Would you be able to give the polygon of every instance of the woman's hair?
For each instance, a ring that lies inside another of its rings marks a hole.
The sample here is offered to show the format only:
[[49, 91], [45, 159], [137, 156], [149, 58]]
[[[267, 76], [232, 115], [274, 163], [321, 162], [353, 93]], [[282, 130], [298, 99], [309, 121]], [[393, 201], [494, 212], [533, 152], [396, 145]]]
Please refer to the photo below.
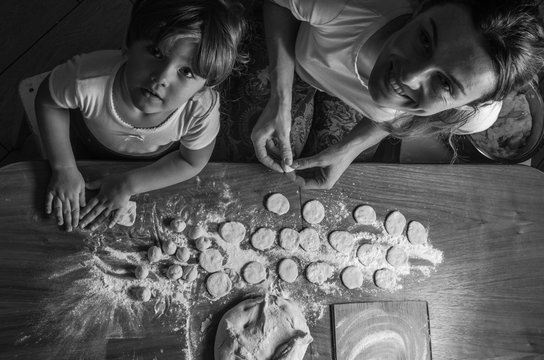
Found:
[[164, 45], [168, 47], [172, 39], [179, 37], [190, 37], [198, 39], [199, 45], [194, 60], [193, 69], [198, 76], [206, 79], [206, 86], [214, 86], [220, 84], [235, 68], [237, 64], [242, 64], [246, 62], [246, 56], [239, 53], [238, 49], [245, 32], [246, 24], [243, 15], [243, 8], [240, 3], [229, 0], [136, 0], [133, 6], [126, 41], [129, 48], [135, 41], [148, 40], [157, 45]]

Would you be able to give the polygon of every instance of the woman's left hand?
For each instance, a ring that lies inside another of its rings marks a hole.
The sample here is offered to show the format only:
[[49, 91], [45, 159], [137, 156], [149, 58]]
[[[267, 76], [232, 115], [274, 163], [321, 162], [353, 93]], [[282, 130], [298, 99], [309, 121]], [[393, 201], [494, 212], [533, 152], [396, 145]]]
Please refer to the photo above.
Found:
[[90, 182], [86, 184], [86, 188], [90, 190], [99, 190], [99, 193], [88, 201], [86, 205], [82, 210], [80, 216], [80, 227], [84, 228], [90, 225], [89, 229], [94, 230], [110, 217], [113, 213], [113, 216], [109, 222], [108, 227], [113, 227], [119, 220], [121, 211], [117, 211], [127, 206], [132, 194], [127, 189], [126, 182], [123, 175], [113, 175]]

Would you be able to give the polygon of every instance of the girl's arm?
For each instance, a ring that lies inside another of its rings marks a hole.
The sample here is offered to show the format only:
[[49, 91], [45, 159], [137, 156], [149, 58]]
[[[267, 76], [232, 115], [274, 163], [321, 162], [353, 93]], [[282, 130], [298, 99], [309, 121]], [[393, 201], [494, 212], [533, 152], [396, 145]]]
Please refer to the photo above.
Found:
[[[123, 173], [105, 177], [87, 184], [88, 189], [99, 189], [99, 193], [91, 199], [81, 213], [81, 227], [84, 228], [91, 223], [91, 231], [98, 227], [102, 222], [108, 218], [113, 211], [126, 207], [131, 196], [137, 194], [162, 188], [182, 182], [193, 177], [199, 173], [207, 163], [212, 153], [215, 144], [215, 140], [210, 144], [200, 150], [190, 150], [180, 144], [180, 150], [166, 155], [152, 164]], [[118, 221], [121, 214], [118, 211], [116, 215], [109, 223], [110, 228]]]
[[50, 214], [54, 208], [59, 226], [64, 224], [69, 232], [78, 225], [80, 207], [85, 206], [85, 182], [77, 168], [70, 141], [69, 128], [69, 110], [59, 107], [53, 100], [49, 90], [49, 75], [42, 82], [38, 90], [35, 102], [36, 115], [41, 138], [51, 167], [52, 174], [46, 194], [45, 205], [46, 214]]
[[274, 4], [269, 1], [264, 2], [264, 20], [267, 50], [268, 51], [271, 93], [270, 98], [255, 126], [251, 136], [257, 157], [263, 164], [272, 169], [281, 172], [283, 171], [282, 166], [273, 159], [267, 150], [267, 144], [275, 139], [277, 140], [281, 158], [288, 166], [292, 161], [292, 153], [289, 138], [291, 127], [291, 108], [295, 61], [294, 56], [295, 46], [299, 23], [294, 17], [289, 9]]

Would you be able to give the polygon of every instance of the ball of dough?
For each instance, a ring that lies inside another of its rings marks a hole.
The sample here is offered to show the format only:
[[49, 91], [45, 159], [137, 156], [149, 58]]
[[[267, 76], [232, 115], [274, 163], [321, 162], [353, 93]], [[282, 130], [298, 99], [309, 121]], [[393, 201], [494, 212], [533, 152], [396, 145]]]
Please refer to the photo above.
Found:
[[177, 245], [174, 241], [170, 240], [163, 242], [162, 247], [163, 252], [168, 255], [174, 255], [177, 249]]
[[189, 238], [190, 239], [195, 240], [206, 235], [207, 235], [207, 233], [205, 229], [201, 226], [199, 225], [195, 225], [190, 228], [187, 234], [187, 235]]
[[325, 214], [325, 210], [323, 204], [317, 200], [311, 200], [306, 203], [303, 207], [302, 213], [304, 220], [311, 224], [317, 224], [321, 222], [324, 218]]
[[266, 208], [270, 211], [279, 215], [283, 215], [287, 213], [290, 209], [290, 205], [288, 200], [284, 195], [279, 193], [276, 193], [269, 196], [266, 201]]
[[200, 254], [199, 259], [199, 263], [202, 268], [208, 272], [213, 273], [218, 271], [222, 269], [223, 265], [223, 255], [216, 249], [208, 249]]
[[289, 228], [285, 228], [280, 231], [279, 238], [279, 243], [282, 248], [289, 251], [296, 249], [299, 245], [299, 232], [293, 229]]
[[215, 360], [250, 359], [268, 360], [273, 359], [302, 360], [309, 344], [313, 340], [304, 316], [298, 305], [289, 300], [271, 295], [244, 300], [225, 313], [219, 323], [216, 335], [214, 348]]
[[299, 244], [305, 251], [310, 252], [318, 251], [320, 247], [320, 240], [318, 232], [312, 228], [306, 228], [301, 230], [299, 234]]
[[140, 287], [136, 289], [136, 298], [141, 301], [146, 302], [150, 300], [151, 296], [151, 291], [146, 287]]
[[149, 273], [149, 269], [145, 266], [139, 265], [141, 266], [137, 266], [135, 270], [135, 277], [140, 280], [146, 279]]
[[195, 241], [195, 246], [197, 249], [198, 250], [202, 252], [211, 247], [212, 243], [211, 239], [210, 238], [200, 237], [202, 238], [197, 238]]
[[367, 225], [372, 225], [376, 220], [376, 213], [374, 209], [370, 206], [366, 205], [361, 205], [356, 208], [353, 215], [356, 222], [360, 224]]
[[133, 225], [135, 223], [137, 211], [136, 208], [136, 203], [133, 201], [129, 201], [127, 207], [117, 210], [121, 212], [119, 220], [118, 219], [117, 224], [129, 227]]
[[186, 247], [181, 247], [177, 249], [175, 255], [176, 259], [180, 261], [180, 262], [184, 262], [184, 263], [188, 261], [190, 257], [190, 250]]
[[276, 234], [272, 229], [267, 228], [262, 228], [259, 229], [252, 235], [251, 239], [251, 243], [253, 247], [259, 250], [266, 250], [270, 248], [274, 245]]
[[171, 220], [169, 225], [171, 230], [177, 233], [180, 233], [184, 231], [186, 227], [186, 222], [181, 219], [177, 218]]
[[176, 264], [174, 264], [169, 267], [166, 274], [168, 278], [172, 280], [176, 280], [182, 277], [183, 273], [183, 270], [181, 266]]
[[245, 281], [250, 284], [256, 284], [261, 282], [265, 280], [266, 276], [266, 268], [259, 262], [254, 261], [245, 265], [242, 272], [242, 275]]
[[151, 264], [161, 259], [162, 253], [161, 249], [157, 246], [153, 246], [148, 249], [148, 258]]
[[383, 253], [381, 247], [375, 244], [365, 243], [360, 246], [357, 251], [357, 256], [359, 261], [362, 265], [367, 266], [375, 262], [381, 261], [383, 258]]
[[406, 220], [404, 216], [401, 212], [397, 211], [392, 211], [387, 217], [385, 221], [384, 226], [386, 230], [390, 235], [394, 236], [401, 235], [406, 225]]
[[428, 236], [427, 230], [425, 228], [420, 222], [415, 221], [411, 221], [408, 225], [407, 232], [407, 237], [410, 242], [415, 245], [423, 245], [427, 244]]
[[194, 265], [183, 266], [183, 272], [182, 279], [187, 282], [193, 282], [191, 281], [197, 280], [196, 279], [198, 275], [197, 267]]
[[397, 276], [393, 271], [389, 269], [384, 268], [377, 270], [374, 274], [374, 281], [376, 285], [377, 286], [383, 289], [386, 289], [391, 290], [395, 288], [397, 280]]
[[332, 247], [339, 252], [345, 254], [350, 254], [351, 251], [355, 242], [355, 240], [353, 236], [350, 232], [346, 231], [337, 231], [330, 232], [329, 237], [329, 242]]
[[406, 252], [401, 247], [397, 246], [392, 246], [394, 247], [389, 248], [386, 255], [386, 259], [391, 265], [395, 267], [399, 267], [405, 265], [408, 261], [408, 256]]
[[342, 283], [349, 289], [353, 289], [358, 288], [362, 286], [364, 277], [362, 271], [358, 267], [354, 266], [348, 266], [342, 271], [341, 276]]
[[306, 276], [309, 281], [315, 284], [322, 284], [328, 279], [332, 276], [334, 269], [331, 265], [323, 262], [314, 262], [309, 265], [306, 269]]
[[297, 279], [299, 274], [298, 267], [297, 263], [293, 260], [289, 258], [285, 258], [280, 261], [278, 265], [278, 274], [281, 279], [286, 282], [291, 283]]
[[231, 221], [224, 223], [220, 226], [219, 232], [222, 238], [227, 242], [236, 244], [241, 242], [244, 238], [246, 233], [246, 229], [244, 225], [238, 222]]
[[206, 288], [210, 295], [214, 298], [219, 298], [225, 295], [230, 291], [232, 287], [232, 283], [228, 275], [222, 271], [220, 272], [216, 272], [209, 275], [206, 281]]

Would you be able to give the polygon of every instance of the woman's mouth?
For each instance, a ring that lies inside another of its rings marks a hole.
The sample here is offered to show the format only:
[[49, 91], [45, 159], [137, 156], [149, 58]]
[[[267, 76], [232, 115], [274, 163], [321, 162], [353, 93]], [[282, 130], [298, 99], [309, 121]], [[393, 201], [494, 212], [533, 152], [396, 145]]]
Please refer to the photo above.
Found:
[[394, 92], [400, 96], [407, 98], [409, 98], [406, 93], [405, 93], [401, 87], [397, 82], [393, 75], [393, 71], [392, 68], [391, 68], [388, 74], [388, 81], [391, 88]]

